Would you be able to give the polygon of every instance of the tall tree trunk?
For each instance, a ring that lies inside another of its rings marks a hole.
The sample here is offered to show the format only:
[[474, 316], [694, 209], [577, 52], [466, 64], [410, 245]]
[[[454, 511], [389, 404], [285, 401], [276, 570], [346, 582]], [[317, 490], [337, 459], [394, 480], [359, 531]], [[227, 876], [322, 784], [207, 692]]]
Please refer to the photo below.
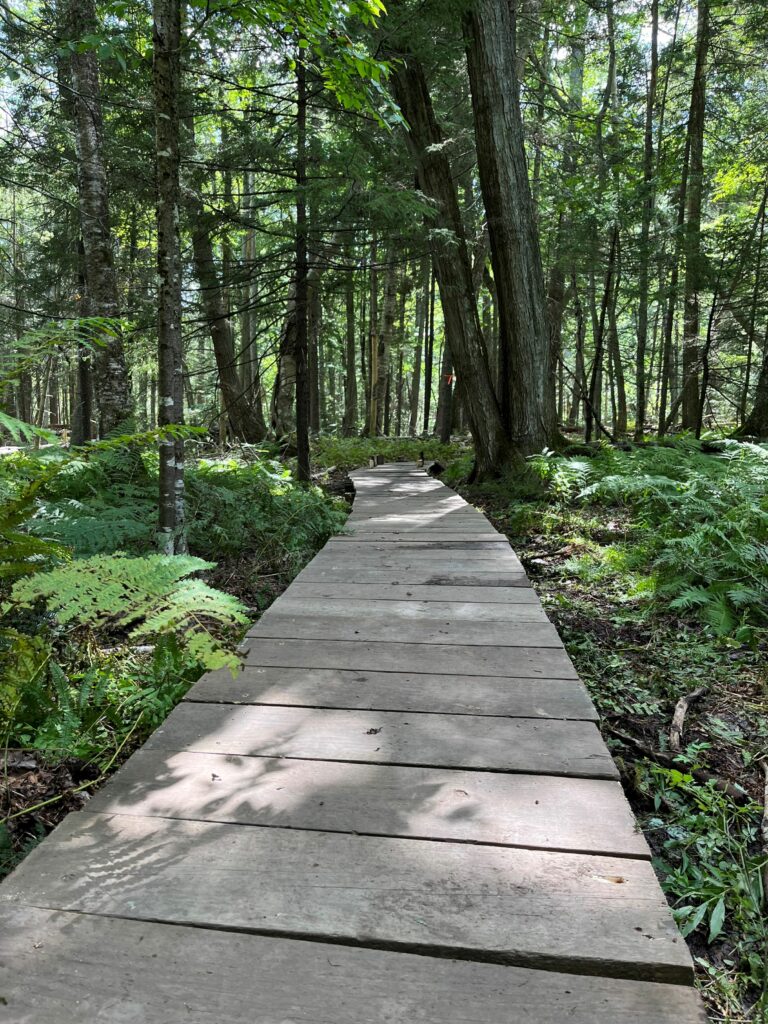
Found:
[[648, 335], [648, 318], [650, 269], [650, 231], [655, 203], [655, 162], [653, 126], [658, 74], [658, 52], [659, 0], [651, 0], [651, 63], [646, 98], [643, 169], [643, 203], [640, 242], [640, 265], [638, 275], [638, 302], [636, 368], [635, 384], [636, 392], [636, 408], [634, 438], [639, 442], [643, 438], [646, 415], [646, 355]]
[[[267, 426], [265, 421], [263, 404], [264, 398], [258, 345], [256, 339], [256, 322], [255, 309], [258, 295], [255, 272], [256, 256], [256, 230], [249, 224], [246, 228], [243, 238], [243, 258], [245, 281], [241, 317], [241, 345], [240, 362], [242, 383], [262, 438], [267, 436]], [[245, 172], [243, 188], [245, 193], [244, 213], [249, 222], [253, 216], [251, 191], [253, 187], [253, 176], [251, 172]]]
[[348, 437], [352, 436], [356, 433], [357, 419], [357, 406], [356, 343], [355, 302], [355, 279], [351, 264], [352, 258], [352, 251], [348, 248], [347, 253], [348, 268], [345, 279], [345, 308], [346, 320], [344, 396], [344, 410], [342, 426], [342, 435]]
[[378, 301], [378, 252], [377, 239], [374, 232], [371, 243], [370, 264], [370, 297], [369, 320], [369, 366], [367, 395], [368, 401], [367, 416], [367, 433], [371, 436], [375, 436], [378, 428], [379, 414], [378, 406], [379, 390], [378, 380], [380, 375], [379, 362], [379, 324]]
[[745, 421], [743, 429], [744, 434], [762, 439], [768, 438], [768, 325], [767, 323], [763, 341], [763, 353], [761, 369], [758, 378], [753, 407]]
[[748, 346], [744, 382], [741, 398], [739, 422], [742, 426], [746, 419], [746, 410], [749, 396], [752, 360], [754, 348], [756, 319], [758, 304], [761, 294], [761, 288], [763, 249], [765, 226], [766, 204], [768, 200], [768, 185], [764, 190], [758, 216], [760, 223], [756, 261], [755, 279], [753, 289], [747, 331]]
[[683, 346], [683, 379], [682, 424], [684, 429], [695, 430], [698, 421], [700, 392], [699, 379], [701, 355], [699, 334], [700, 330], [700, 293], [705, 284], [705, 268], [701, 245], [701, 221], [704, 183], [703, 162], [707, 61], [710, 38], [710, 0], [699, 0], [697, 27], [696, 58], [687, 132], [689, 157], [686, 221], [684, 235], [685, 275], [685, 300]]
[[[550, 358], [550, 373], [556, 365], [563, 366], [562, 326], [566, 305], [566, 289], [565, 285], [567, 265], [573, 262], [570, 237], [572, 228], [571, 218], [566, 211], [561, 211], [558, 218], [554, 247], [554, 254], [547, 281], [547, 307], [549, 330]], [[584, 14], [578, 20], [571, 46], [568, 97], [567, 104], [562, 101], [568, 116], [568, 124], [561, 165], [563, 177], [568, 180], [576, 173], [577, 136], [576, 130], [583, 103], [585, 52], [584, 32], [585, 28]], [[558, 420], [563, 418], [558, 411]], [[563, 400], [560, 388], [561, 404]]]
[[442, 444], [447, 444], [450, 440], [454, 412], [453, 407], [453, 370], [451, 357], [448, 345], [444, 342], [442, 354], [441, 367], [438, 389], [438, 399], [435, 428], [435, 432]]
[[394, 253], [390, 252], [385, 282], [382, 321], [377, 338], [376, 375], [373, 381], [372, 406], [376, 408], [375, 435], [389, 432], [385, 429], [385, 405], [390, 374], [390, 351], [393, 337], [396, 314], [397, 286], [397, 268], [394, 258]]
[[501, 325], [502, 374], [500, 383], [503, 420], [514, 448], [519, 455], [532, 454], [555, 442], [557, 432], [554, 387], [541, 254], [528, 174], [516, 67], [515, 8], [505, 0], [476, 0], [463, 20], [476, 136], [480, 183], [486, 212]]
[[315, 286], [308, 286], [308, 361], [310, 408], [310, 431], [316, 434], [320, 432], [321, 422], [321, 409], [322, 403], [321, 396], [322, 384], [321, 380], [320, 301], [319, 289]]
[[[71, 445], [80, 446], [91, 440], [93, 435], [93, 394], [92, 371], [92, 352], [84, 345], [78, 344], [77, 348], [74, 395], [71, 420]], [[80, 315], [87, 318], [89, 311], [87, 287], [85, 280], [84, 250], [81, 236], [78, 240], [78, 275], [80, 291]], [[17, 330], [17, 341], [21, 337]], [[20, 322], [17, 316], [16, 323]]]
[[416, 287], [416, 343], [414, 351], [410, 401], [409, 436], [415, 436], [417, 432], [420, 390], [421, 366], [427, 316], [429, 285], [431, 272], [429, 260], [426, 256], [422, 258], [419, 277]]
[[227, 311], [224, 290], [217, 274], [211, 234], [211, 219], [205, 210], [201, 199], [196, 197], [190, 201], [190, 226], [195, 271], [200, 288], [200, 299], [212, 342], [222, 395], [223, 411], [234, 435], [245, 442], [254, 443], [263, 440], [265, 435], [263, 420], [255, 411], [240, 377], [231, 323]]
[[592, 286], [593, 332], [594, 340], [594, 358], [587, 397], [588, 411], [586, 422], [585, 438], [587, 442], [592, 440], [594, 429], [604, 430], [601, 423], [602, 417], [602, 385], [603, 363], [605, 348], [606, 320], [613, 290], [613, 284], [618, 244], [618, 225], [614, 225], [603, 296], [599, 316], [597, 315], [594, 282]]
[[[117, 280], [114, 263], [107, 176], [103, 150], [103, 122], [97, 53], [89, 47], [81, 52], [73, 50], [69, 63], [78, 171], [78, 197], [84, 253], [84, 264], [90, 315], [117, 320], [120, 316]], [[122, 330], [118, 329], [103, 333], [95, 361], [98, 380], [96, 391], [100, 435], [105, 435], [126, 421], [131, 415], [130, 383], [125, 358]], [[69, 34], [77, 41], [99, 32], [94, 0], [70, 0], [67, 12]]]
[[[157, 191], [156, 204], [158, 292], [158, 350], [159, 426], [168, 428], [183, 423], [183, 379], [181, 317], [182, 275], [179, 230], [179, 116], [181, 17], [180, 0], [153, 0], [153, 93], [155, 110], [156, 170]], [[184, 516], [184, 440], [165, 437], [159, 443], [159, 514], [157, 543], [161, 553], [172, 554], [185, 551]]]
[[498, 473], [509, 459], [509, 442], [494, 389], [478, 315], [470, 258], [450, 164], [443, 143], [442, 133], [435, 118], [423, 70], [412, 57], [407, 57], [395, 67], [392, 79], [397, 102], [410, 127], [408, 143], [415, 160], [419, 184], [423, 192], [435, 202], [434, 226], [440, 230], [433, 232], [435, 274], [439, 284], [446, 338], [457, 373], [463, 383], [467, 411], [475, 446], [477, 472], [480, 477]]
[[296, 257], [295, 278], [296, 300], [296, 426], [297, 448], [297, 477], [299, 481], [308, 483], [310, 479], [309, 420], [310, 411], [308, 353], [308, 306], [309, 296], [307, 238], [307, 134], [306, 130], [307, 112], [307, 72], [302, 53], [299, 49], [296, 67], [297, 105], [296, 205]]
[[425, 327], [424, 389], [423, 428], [423, 433], [428, 435], [430, 424], [430, 413], [432, 394], [433, 360], [434, 356], [435, 322], [435, 289], [436, 283], [433, 263], [430, 268]]

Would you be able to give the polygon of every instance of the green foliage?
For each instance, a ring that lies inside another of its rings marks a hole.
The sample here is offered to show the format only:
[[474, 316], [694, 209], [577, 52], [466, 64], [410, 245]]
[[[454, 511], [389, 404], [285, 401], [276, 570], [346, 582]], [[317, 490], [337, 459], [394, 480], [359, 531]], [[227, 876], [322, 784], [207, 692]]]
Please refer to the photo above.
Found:
[[459, 442], [443, 445], [435, 437], [421, 438], [378, 438], [321, 436], [314, 440], [312, 447], [312, 464], [324, 468], [332, 467], [343, 469], [366, 467], [371, 456], [380, 455], [388, 462], [418, 462], [423, 454], [427, 464], [432, 461], [437, 461], [446, 466], [460, 458], [471, 457], [471, 448], [465, 443]]
[[[700, 785], [682, 770], [665, 768], [645, 762], [636, 765], [637, 785], [653, 799], [657, 811], [663, 804], [675, 814], [672, 825], [652, 816], [647, 823], [661, 852], [654, 861], [684, 937], [698, 931], [708, 944], [727, 939], [731, 949], [730, 964], [740, 966], [726, 978], [718, 975], [721, 998], [732, 1012], [738, 1012], [746, 1001], [750, 989], [764, 993], [768, 980], [766, 957], [768, 946], [768, 927], [764, 913], [763, 875], [768, 859], [760, 844], [761, 806], [751, 803], [739, 804], [712, 784]], [[764, 1010], [768, 1010], [768, 1001], [759, 1000]]]
[[12, 591], [12, 601], [22, 608], [31, 607], [42, 600], [61, 626], [76, 625], [137, 641], [156, 638], [166, 633], [176, 632], [183, 636], [193, 657], [208, 669], [237, 664], [236, 656], [228, 653], [212, 633], [213, 628], [228, 630], [248, 622], [245, 611], [237, 599], [207, 586], [202, 580], [188, 577], [193, 573], [212, 568], [212, 564], [191, 556], [152, 555], [139, 558], [116, 555], [98, 555], [80, 559], [17, 582]]
[[266, 561], [281, 561], [288, 567], [299, 568], [331, 535], [342, 529], [348, 510], [346, 506], [332, 502], [316, 487], [305, 488], [297, 485], [286, 467], [274, 461], [239, 462], [233, 459], [221, 460], [201, 460], [187, 475], [187, 501], [190, 549], [211, 557], [233, 557], [247, 552]]
[[[17, 633], [10, 648], [5, 636], [5, 669], [11, 659], [24, 670], [19, 677], [4, 678], [3, 690], [5, 731], [0, 737], [4, 745], [38, 751], [49, 765], [73, 758], [100, 771], [105, 770], [128, 741], [140, 742], [161, 723], [199, 673], [196, 656], [172, 633], [162, 636], [150, 652], [136, 653], [120, 650], [106, 657], [95, 652], [90, 661], [81, 650], [64, 648], [59, 655], [61, 662], [52, 660], [53, 649], [49, 641], [29, 638]], [[29, 648], [33, 643], [35, 660], [30, 656]]]
[[557, 500], [564, 504], [576, 500], [627, 509], [634, 532], [643, 531], [643, 558], [654, 573], [657, 604], [697, 615], [716, 635], [748, 642], [768, 624], [768, 447], [732, 441], [720, 442], [714, 452], [705, 452], [693, 441], [663, 447], [637, 447], [625, 452], [604, 445], [592, 459], [570, 459], [548, 454], [532, 459], [532, 465]]

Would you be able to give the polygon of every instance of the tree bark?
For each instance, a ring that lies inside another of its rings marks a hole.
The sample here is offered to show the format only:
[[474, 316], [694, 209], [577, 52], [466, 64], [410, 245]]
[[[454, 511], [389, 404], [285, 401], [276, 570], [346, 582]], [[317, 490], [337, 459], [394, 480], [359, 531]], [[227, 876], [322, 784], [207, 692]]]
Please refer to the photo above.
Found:
[[393, 337], [396, 314], [397, 284], [397, 268], [393, 258], [394, 254], [389, 252], [390, 262], [386, 272], [381, 327], [377, 334], [376, 374], [372, 381], [372, 408], [376, 409], [375, 425], [373, 415], [371, 419], [372, 432], [374, 436], [387, 432], [385, 428], [385, 403], [388, 392], [390, 361], [390, 350]]
[[[78, 197], [84, 255], [84, 264], [90, 315], [118, 321], [120, 315], [117, 280], [114, 263], [107, 176], [103, 150], [103, 122], [97, 53], [90, 47], [81, 52], [73, 52], [69, 61], [78, 173]], [[129, 377], [125, 359], [123, 335], [119, 327], [102, 335], [95, 362], [98, 381], [95, 389], [99, 416], [99, 431], [102, 436], [114, 430], [128, 419], [132, 413]], [[70, 0], [67, 12], [68, 30], [75, 41], [98, 32], [94, 0]]]
[[743, 429], [743, 434], [763, 439], [768, 437], [768, 326], [767, 324], [763, 342], [763, 353], [761, 369], [759, 375], [753, 405], [751, 410], [745, 421]]
[[469, 422], [475, 445], [477, 475], [482, 477], [499, 473], [510, 456], [509, 443], [494, 390], [478, 315], [471, 264], [450, 164], [443, 143], [442, 133], [436, 121], [423, 70], [414, 57], [406, 56], [395, 68], [392, 79], [396, 100], [410, 128], [408, 142], [415, 161], [420, 188], [435, 204], [432, 239], [435, 271], [439, 286], [446, 336], [457, 373], [463, 383]]
[[[158, 292], [158, 353], [159, 427], [172, 427], [183, 423], [183, 379], [181, 319], [182, 275], [179, 226], [179, 116], [181, 17], [180, 0], [153, 0], [153, 93], [155, 110], [156, 208]], [[169, 436], [161, 439], [159, 446], [159, 508], [157, 544], [163, 554], [175, 554], [186, 550], [184, 527], [184, 442]]]
[[410, 401], [409, 436], [415, 436], [417, 432], [420, 390], [421, 367], [426, 325], [430, 274], [430, 267], [429, 258], [425, 256], [421, 261], [419, 277], [416, 287], [416, 343], [414, 351]]
[[517, 454], [527, 456], [555, 443], [557, 434], [554, 383], [540, 246], [528, 175], [515, 56], [515, 3], [510, 6], [508, 0], [476, 0], [463, 19], [477, 147], [480, 183], [486, 212], [500, 319], [501, 378], [500, 383], [503, 421]]
[[451, 431], [453, 420], [453, 369], [450, 351], [448, 345], [444, 342], [441, 361], [440, 377], [438, 388], [438, 399], [436, 416], [435, 431], [441, 443], [446, 444], [450, 441]]
[[683, 352], [683, 379], [682, 424], [684, 429], [695, 430], [698, 421], [700, 388], [699, 379], [701, 355], [699, 334], [700, 330], [700, 293], [705, 284], [705, 268], [701, 245], [701, 223], [703, 196], [703, 158], [707, 63], [710, 38], [709, 12], [709, 0], [699, 0], [698, 8], [696, 58], [687, 132], [689, 159], [689, 168], [687, 190], [687, 209], [684, 236], [685, 273]]
[[638, 276], [638, 307], [635, 387], [636, 391], [636, 407], [634, 437], [635, 441], [642, 441], [646, 416], [646, 357], [648, 334], [650, 239], [650, 231], [655, 203], [655, 158], [653, 134], [653, 121], [656, 99], [658, 72], [658, 50], [659, 0], [651, 0], [651, 62], [646, 101], [644, 136], [643, 177], [643, 202], [640, 241], [640, 264]]
[[200, 299], [212, 341], [221, 390], [224, 414], [234, 435], [247, 443], [255, 443], [264, 439], [265, 433], [263, 417], [258, 415], [250, 401], [247, 389], [240, 378], [231, 323], [227, 311], [224, 291], [216, 269], [211, 232], [211, 221], [200, 198], [194, 197], [190, 202], [190, 226], [195, 271], [200, 288]]
[[356, 343], [355, 302], [355, 279], [351, 264], [352, 252], [348, 248], [347, 255], [348, 267], [345, 280], [345, 303], [346, 325], [345, 350], [344, 409], [342, 427], [342, 435], [348, 437], [355, 435], [357, 424], [357, 406]]
[[307, 114], [307, 72], [300, 49], [296, 66], [297, 108], [296, 204], [296, 267], [295, 278], [296, 300], [296, 409], [297, 479], [308, 484], [310, 480], [309, 419], [310, 409], [308, 358], [308, 306], [309, 296], [307, 238], [307, 134], [306, 130]]

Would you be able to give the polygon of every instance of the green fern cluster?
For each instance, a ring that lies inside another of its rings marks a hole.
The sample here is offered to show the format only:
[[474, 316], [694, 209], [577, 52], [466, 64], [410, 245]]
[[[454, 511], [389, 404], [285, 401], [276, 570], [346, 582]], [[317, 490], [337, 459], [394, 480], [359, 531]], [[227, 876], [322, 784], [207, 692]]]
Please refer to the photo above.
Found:
[[30, 608], [42, 601], [61, 625], [84, 627], [133, 642], [150, 640], [171, 632], [182, 635], [195, 659], [208, 668], [235, 666], [238, 660], [217, 638], [216, 634], [242, 627], [248, 620], [242, 605], [232, 596], [213, 589], [198, 578], [190, 575], [214, 566], [196, 557], [153, 555], [141, 557], [97, 555], [78, 560], [16, 582], [10, 597], [17, 606]]
[[532, 460], [535, 468], [557, 499], [620, 505], [627, 509], [643, 543], [643, 552], [654, 573], [657, 597], [675, 610], [695, 612], [716, 634], [749, 641], [755, 629], [768, 627], [768, 447], [733, 441], [722, 441], [705, 452], [697, 442], [686, 440], [675, 445], [638, 447], [627, 451], [604, 446], [593, 459], [570, 460], [549, 453]]
[[279, 560], [303, 564], [328, 538], [343, 527], [348, 509], [330, 500], [316, 487], [306, 488], [297, 485], [286, 468], [279, 463], [262, 461], [246, 464], [232, 460], [202, 460], [187, 475], [187, 504], [190, 548], [207, 557], [235, 556], [246, 552], [269, 561]]

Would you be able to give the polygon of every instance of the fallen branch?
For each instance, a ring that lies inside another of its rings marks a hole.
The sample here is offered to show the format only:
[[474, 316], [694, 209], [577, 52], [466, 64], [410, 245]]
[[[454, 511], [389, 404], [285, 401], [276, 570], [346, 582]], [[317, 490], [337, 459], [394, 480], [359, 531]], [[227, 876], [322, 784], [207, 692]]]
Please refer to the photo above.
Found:
[[[636, 749], [645, 757], [664, 767], [681, 770], [681, 766], [676, 760], [674, 756], [665, 752], [656, 750], [630, 734], [614, 728], [609, 728], [610, 733]], [[736, 802], [743, 803], [750, 800], [749, 794], [739, 786], [731, 783], [702, 768], [697, 768], [687, 771], [695, 780], [702, 783], [712, 782], [716, 788], [729, 796]]]
[[670, 749], [679, 754], [682, 746], [682, 734], [686, 715], [689, 708], [692, 703], [707, 693], [708, 687], [704, 685], [692, 691], [679, 699], [676, 705], [670, 730], [669, 743]]

